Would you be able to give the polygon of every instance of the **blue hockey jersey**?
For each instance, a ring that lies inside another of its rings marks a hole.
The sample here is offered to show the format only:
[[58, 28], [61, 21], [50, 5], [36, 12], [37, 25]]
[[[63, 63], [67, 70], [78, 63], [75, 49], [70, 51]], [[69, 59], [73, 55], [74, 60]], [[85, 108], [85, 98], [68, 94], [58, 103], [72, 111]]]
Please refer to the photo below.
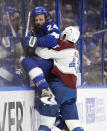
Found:
[[37, 47], [38, 46], [42, 47], [46, 47], [50, 48], [56, 46], [57, 44], [58, 39], [60, 38], [60, 34], [61, 34], [60, 30], [54, 22], [46, 22], [42, 27], [40, 33], [38, 34], [32, 30], [33, 31], [29, 32], [28, 36], [26, 37], [24, 42], [22, 43], [24, 48], [30, 48], [29, 41], [29, 40], [31, 37], [32, 36], [37, 37], [37, 40], [33, 48], [33, 49]]
[[[51, 48], [57, 46], [57, 43], [60, 37], [61, 32], [60, 31], [60, 30], [54, 22], [46, 22], [42, 27], [40, 33], [38, 34], [33, 30], [30, 32], [29, 33], [27, 37], [26, 36], [24, 42], [22, 42], [22, 44], [25, 50], [26, 49], [30, 50], [29, 52], [28, 50], [27, 57], [31, 57], [35, 59], [38, 64], [38, 65], [43, 71], [46, 78], [48, 77], [49, 73], [52, 68], [52, 60], [47, 60], [39, 58], [36, 57], [35, 53], [34, 53], [37, 46], [42, 47], [46, 47]], [[37, 41], [35, 43], [33, 47], [32, 48], [29, 44], [29, 41], [32, 36], [35, 37], [37, 37]], [[33, 52], [31, 56], [30, 53], [32, 52]], [[30, 64], [30, 61], [29, 62]]]

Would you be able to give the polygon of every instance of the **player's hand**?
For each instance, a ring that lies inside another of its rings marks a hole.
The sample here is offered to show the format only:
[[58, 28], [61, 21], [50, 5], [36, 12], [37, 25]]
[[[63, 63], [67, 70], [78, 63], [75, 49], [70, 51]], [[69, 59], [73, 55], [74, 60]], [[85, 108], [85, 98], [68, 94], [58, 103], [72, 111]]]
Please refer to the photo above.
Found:
[[33, 47], [32, 48], [36, 46], [37, 37], [35, 37], [31, 36], [29, 40], [29, 47]]
[[24, 48], [29, 48], [30, 47], [36, 49], [37, 45], [37, 41], [36, 43], [37, 39], [37, 37], [29, 36], [25, 37], [23, 37], [22, 40], [22, 44]]

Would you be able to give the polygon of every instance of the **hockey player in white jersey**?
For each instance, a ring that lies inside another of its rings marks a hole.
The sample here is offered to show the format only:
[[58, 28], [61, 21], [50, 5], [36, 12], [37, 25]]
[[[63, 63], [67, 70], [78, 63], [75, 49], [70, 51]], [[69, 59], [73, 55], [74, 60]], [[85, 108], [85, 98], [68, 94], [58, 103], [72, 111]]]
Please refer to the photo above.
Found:
[[54, 124], [60, 109], [61, 116], [62, 114], [62, 119], [66, 121], [65, 122], [70, 131], [84, 131], [81, 127], [78, 116], [78, 113], [76, 103], [77, 92], [76, 85], [77, 77], [79, 70], [79, 53], [75, 46], [78, 39], [79, 39], [80, 33], [78, 28], [74, 26], [69, 26], [71, 27], [64, 28], [66, 29], [62, 32], [61, 39], [63, 39], [58, 41], [58, 46], [56, 46], [56, 48], [49, 49], [47, 48], [37, 48], [35, 51], [36, 54], [41, 57], [45, 59], [53, 59], [54, 61], [54, 66], [52, 70], [53, 77], [52, 81], [50, 81], [49, 85], [55, 96], [57, 103], [57, 105], [55, 106], [51, 106], [51, 107], [47, 105], [43, 105], [41, 111], [40, 110], [41, 116], [41, 123], [39, 129], [39, 131], [51, 131], [52, 127]]

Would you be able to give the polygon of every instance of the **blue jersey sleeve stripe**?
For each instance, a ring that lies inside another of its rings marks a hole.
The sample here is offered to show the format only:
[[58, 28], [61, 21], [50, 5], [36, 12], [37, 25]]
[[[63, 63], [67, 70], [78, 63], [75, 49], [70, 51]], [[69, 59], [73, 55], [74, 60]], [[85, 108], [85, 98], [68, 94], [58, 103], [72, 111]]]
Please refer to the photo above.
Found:
[[53, 32], [48, 35], [51, 35], [53, 36], [57, 39], [59, 39], [60, 35], [58, 33], [54, 32]]

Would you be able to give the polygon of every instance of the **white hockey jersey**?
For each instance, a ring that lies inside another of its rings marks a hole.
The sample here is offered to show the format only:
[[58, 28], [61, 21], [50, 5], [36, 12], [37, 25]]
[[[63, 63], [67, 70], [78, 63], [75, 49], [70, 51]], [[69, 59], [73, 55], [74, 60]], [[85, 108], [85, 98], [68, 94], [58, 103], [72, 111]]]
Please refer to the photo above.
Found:
[[74, 45], [74, 44], [67, 41], [59, 40], [58, 42], [58, 46], [52, 49], [45, 48], [41, 50], [42, 49], [37, 49], [36, 53], [41, 57], [47, 59], [53, 59], [54, 61], [54, 66], [52, 70], [52, 73], [58, 77], [62, 80], [64, 84], [71, 88], [76, 89], [76, 86], [77, 76], [79, 72], [79, 68], [80, 62], [79, 57], [79, 53], [75, 46]]

